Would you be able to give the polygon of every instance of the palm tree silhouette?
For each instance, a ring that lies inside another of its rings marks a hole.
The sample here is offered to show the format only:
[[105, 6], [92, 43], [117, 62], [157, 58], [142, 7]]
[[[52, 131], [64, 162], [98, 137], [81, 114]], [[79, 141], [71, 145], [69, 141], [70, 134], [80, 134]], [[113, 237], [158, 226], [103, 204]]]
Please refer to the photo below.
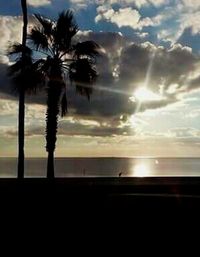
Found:
[[56, 146], [58, 122], [59, 113], [63, 118], [67, 113], [66, 77], [76, 86], [77, 92], [85, 96], [89, 99], [92, 92], [92, 88], [91, 86], [97, 77], [97, 73], [95, 67], [95, 62], [96, 58], [99, 54], [99, 47], [94, 41], [87, 41], [80, 43], [73, 44], [73, 39], [78, 31], [78, 27], [74, 19], [73, 13], [69, 10], [61, 12], [56, 21], [48, 19], [38, 14], [35, 15], [39, 25], [34, 26], [31, 31], [29, 37], [30, 42], [34, 50], [41, 54], [43, 58], [41, 58], [34, 64], [37, 64], [37, 69], [44, 75], [46, 83], [47, 95], [46, 127], [46, 151], [48, 152], [47, 171], [47, 178], [54, 178], [54, 153]]
[[19, 100], [18, 121], [18, 178], [23, 178], [24, 176], [24, 129], [25, 107], [25, 84], [23, 83], [19, 86], [17, 85], [20, 79], [22, 83], [22, 78], [20, 74], [18, 73], [23, 74], [25, 70], [25, 67], [26, 63], [30, 61], [30, 57], [31, 53], [26, 46], [27, 32], [28, 19], [27, 16], [27, 5], [26, 0], [21, 0], [21, 5], [23, 16], [23, 27], [22, 40], [22, 44], [16, 44], [12, 45], [9, 49], [9, 54], [16, 54], [20, 55], [20, 57], [17, 62], [16, 64], [12, 65], [9, 72], [12, 77], [13, 75], [16, 83], [17, 81], [16, 89], [18, 90], [19, 96]]
[[[14, 83], [14, 91], [19, 94], [19, 102], [18, 125], [18, 148], [19, 146], [18, 155], [18, 178], [24, 178], [24, 130], [25, 108], [25, 93], [36, 93], [39, 86], [43, 87], [43, 74], [37, 70], [37, 64], [34, 64], [32, 60], [33, 60], [32, 56], [33, 54], [32, 50], [28, 47], [18, 43], [14, 43], [16, 44], [11, 45], [8, 50], [8, 54], [16, 56], [16, 62], [10, 66], [9, 65], [8, 74], [12, 79]], [[22, 55], [23, 52], [23, 57]]]
[[18, 93], [19, 97], [18, 125], [18, 172], [17, 177], [20, 179], [24, 177], [24, 131], [25, 109], [25, 93], [36, 93], [37, 87], [39, 86], [43, 86], [43, 74], [37, 70], [37, 63], [33, 64], [33, 51], [26, 45], [27, 37], [27, 27], [28, 23], [27, 12], [27, 7], [26, 0], [21, 0], [21, 3], [23, 15], [23, 25], [22, 44], [18, 43], [14, 43], [8, 47], [8, 55], [15, 56], [17, 61], [9, 67], [8, 71], [8, 75], [12, 77], [15, 86], [14, 90]]

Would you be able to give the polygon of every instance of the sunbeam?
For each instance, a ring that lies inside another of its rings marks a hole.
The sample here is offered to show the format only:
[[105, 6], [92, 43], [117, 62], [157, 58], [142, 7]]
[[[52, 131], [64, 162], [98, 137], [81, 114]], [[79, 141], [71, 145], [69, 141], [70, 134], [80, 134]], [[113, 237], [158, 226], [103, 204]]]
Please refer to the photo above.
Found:
[[[147, 89], [149, 84], [152, 73], [152, 69], [153, 65], [156, 55], [157, 48], [155, 48], [152, 53], [150, 57], [149, 63], [146, 74], [144, 83], [141, 90], [142, 90], [143, 93], [145, 92], [151, 92], [151, 94], [155, 94]], [[144, 99], [142, 96], [143, 99], [142, 99], [139, 97], [137, 97], [137, 92], [139, 92], [138, 96], [139, 95], [142, 95], [144, 96], [144, 94], [142, 94], [141, 93], [138, 88], [138, 91], [136, 91], [133, 96], [133, 99], [134, 97], [137, 103], [136, 105], [135, 112], [133, 113], [137, 113], [140, 109], [142, 104], [142, 102]], [[149, 100], [146, 98], [148, 98], [148, 94], [150, 97], [150, 94], [145, 93], [145, 100]], [[149, 99], [150, 100], [152, 100], [153, 99]]]

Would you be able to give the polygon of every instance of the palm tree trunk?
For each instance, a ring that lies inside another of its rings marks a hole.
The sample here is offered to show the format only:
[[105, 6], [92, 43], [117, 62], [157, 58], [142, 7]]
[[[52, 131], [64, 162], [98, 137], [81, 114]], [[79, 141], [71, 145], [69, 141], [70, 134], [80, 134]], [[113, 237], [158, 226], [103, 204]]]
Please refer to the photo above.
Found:
[[54, 151], [49, 151], [48, 154], [47, 170], [47, 178], [52, 179], [54, 178]]
[[27, 5], [26, 0], [21, 0], [21, 4], [23, 16], [23, 30], [22, 41], [22, 45], [25, 46], [26, 46], [27, 32], [28, 19], [27, 14]]
[[49, 81], [48, 85], [47, 96], [47, 102], [46, 123], [46, 151], [48, 152], [47, 171], [47, 178], [51, 179], [54, 178], [54, 153], [56, 146], [57, 136], [56, 138], [57, 132], [58, 122], [59, 108], [59, 104], [61, 93], [61, 89], [62, 87], [60, 83], [58, 82], [53, 81]]
[[[24, 176], [24, 129], [25, 109], [25, 104], [24, 106], [25, 100], [25, 95], [24, 86], [23, 84], [19, 93], [19, 104], [18, 123], [18, 178], [23, 178]], [[23, 30], [22, 41], [22, 45], [25, 49], [26, 44], [27, 34], [27, 27], [28, 23], [27, 12], [27, 7], [26, 0], [21, 0], [21, 4], [23, 16]], [[22, 53], [22, 61], [25, 56], [25, 54], [23, 50]]]
[[25, 109], [24, 103], [25, 101], [25, 97], [24, 90], [20, 90], [19, 95], [19, 104], [18, 121], [18, 178], [20, 179], [24, 177], [24, 127]]

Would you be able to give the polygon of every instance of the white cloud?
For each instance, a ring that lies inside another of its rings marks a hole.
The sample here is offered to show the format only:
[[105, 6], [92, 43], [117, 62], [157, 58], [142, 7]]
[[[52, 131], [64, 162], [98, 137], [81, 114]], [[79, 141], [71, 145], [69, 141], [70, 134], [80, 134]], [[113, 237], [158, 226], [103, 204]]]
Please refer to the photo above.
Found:
[[169, 4], [170, 0], [148, 0], [148, 2], [155, 6], [159, 7], [160, 6]]
[[95, 19], [96, 23], [102, 20], [116, 24], [119, 28], [127, 26], [136, 29], [142, 30], [143, 27], [155, 26], [159, 25], [161, 19], [160, 15], [153, 18], [145, 17], [146, 18], [141, 18], [139, 11], [130, 7], [125, 8], [121, 8], [117, 11], [111, 8], [108, 9], [107, 7], [103, 6], [99, 6], [97, 9], [98, 14]]
[[[117, 27], [129, 26], [133, 28], [137, 28], [138, 27], [138, 23], [141, 16], [137, 10], [134, 10], [130, 8], [126, 8], [122, 9], [118, 9], [120, 10], [117, 12], [112, 13], [112, 11], [111, 10], [111, 15], [108, 19], [113, 23], [115, 23], [119, 26]], [[109, 9], [108, 13], [110, 11]]]
[[199, 7], [200, 7], [200, 2], [197, 0], [182, 0], [183, 5], [186, 7], [192, 7], [190, 8], [195, 9]]
[[137, 27], [139, 25], [137, 25], [141, 16], [137, 10], [134, 10], [130, 8], [119, 9], [119, 11], [114, 11], [114, 9], [110, 8], [109, 10], [107, 7], [103, 6], [99, 6], [97, 9], [98, 14], [95, 19], [95, 22], [98, 22], [102, 20], [105, 20], [109, 22], [114, 23], [120, 28], [125, 26], [129, 26], [133, 28]]
[[51, 4], [51, 0], [27, 0], [27, 4], [28, 4], [32, 6], [37, 7]]
[[[85, 7], [91, 4], [99, 6], [101, 5], [110, 6], [117, 4], [121, 6], [122, 7], [132, 6], [135, 7], [140, 8], [144, 6], [147, 6], [152, 5], [156, 7], [160, 7], [160, 6], [169, 4], [170, 0], [70, 0], [70, 3], [77, 6], [81, 7]], [[31, 0], [29, 1], [33, 1], [35, 0]]]
[[149, 33], [147, 32], [136, 32], [135, 34], [139, 37], [143, 39], [149, 36]]
[[103, 20], [107, 22], [110, 22], [115, 24], [120, 28], [126, 26], [128, 26], [134, 29], [141, 30], [145, 27], [154, 26], [158, 26], [162, 24], [164, 22], [172, 17], [173, 17], [174, 11], [171, 12], [171, 8], [170, 10], [168, 9], [152, 17], [142, 17], [139, 11], [138, 10], [131, 7], [121, 8], [117, 11], [112, 8], [105, 5], [104, 5], [97, 7], [97, 15], [95, 19], [96, 23]]
[[70, 0], [71, 3], [81, 6], [82, 5], [87, 5], [91, 4], [102, 5], [113, 6], [111, 5], [117, 4], [121, 6], [121, 7], [134, 6], [138, 8], [140, 8], [144, 6], [147, 6], [152, 5], [156, 7], [159, 7], [163, 5], [167, 5], [169, 2], [169, 0]]
[[200, 33], [200, 11], [196, 11], [198, 12], [188, 13], [184, 13], [186, 14], [181, 15], [180, 22], [180, 33], [178, 34], [181, 34], [183, 32], [185, 28], [187, 28], [191, 27], [192, 29], [193, 34], [195, 34]]
[[169, 133], [170, 137], [183, 138], [190, 138], [199, 137], [200, 135], [200, 130], [194, 128], [188, 127], [178, 127], [176, 128], [170, 129]]
[[198, 108], [199, 109], [194, 109], [185, 115], [186, 118], [196, 119], [197, 117], [199, 120], [200, 116], [200, 109]]
[[[9, 62], [7, 54], [7, 52], [9, 45], [18, 42], [19, 44], [22, 40], [22, 27], [23, 25], [21, 16], [4, 16], [0, 15], [0, 29], [1, 27], [0, 34], [0, 64], [5, 64]], [[30, 15], [29, 20], [29, 25], [30, 27], [32, 23], [33, 25], [33, 19]]]
[[73, 8], [77, 10], [81, 9], [85, 9], [93, 2], [90, 0], [86, 0], [88, 1], [84, 0], [70, 0], [71, 6]]
[[140, 8], [143, 6], [148, 4], [149, 3], [145, 0], [135, 0], [134, 2], [137, 7]]
[[8, 115], [16, 115], [16, 111], [18, 107], [17, 103], [15, 101], [7, 100], [7, 99], [5, 100], [1, 99], [0, 102], [0, 117]]
[[22, 22], [20, 17], [6, 16], [0, 16], [0, 29], [1, 27], [0, 34], [0, 54], [5, 56], [8, 45], [8, 42], [21, 42], [22, 28]]
[[187, 28], [191, 28], [192, 34], [196, 34], [200, 33], [200, 2], [196, 0], [177, 0], [176, 3], [176, 7], [173, 5], [170, 6], [165, 8], [161, 14], [163, 16], [160, 21], [161, 26], [163, 22], [168, 21], [172, 24], [169, 26], [165, 26], [165, 28], [161, 28], [161, 29], [158, 33], [158, 37], [163, 40], [166, 41], [170, 41], [174, 43], [180, 38], [183, 33]]
[[170, 0], [136, 0], [134, 1], [135, 0], [131, 1], [136, 3], [135, 4], [139, 7], [147, 5], [145, 6], [147, 6], [151, 4], [152, 5], [156, 7], [159, 7], [163, 5], [168, 5]]

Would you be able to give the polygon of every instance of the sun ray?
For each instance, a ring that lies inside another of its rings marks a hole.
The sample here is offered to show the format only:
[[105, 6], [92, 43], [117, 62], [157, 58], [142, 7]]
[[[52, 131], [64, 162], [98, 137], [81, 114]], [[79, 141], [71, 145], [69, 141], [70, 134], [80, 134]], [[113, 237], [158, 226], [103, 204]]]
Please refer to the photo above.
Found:
[[[149, 63], [146, 74], [144, 83], [142, 88], [146, 88], [145, 89], [148, 87], [150, 80], [152, 72], [153, 65], [156, 55], [157, 48], [155, 48], [152, 53], [150, 57]], [[140, 110], [142, 103], [143, 102], [138, 99], [135, 100], [138, 100], [137, 103], [135, 110], [134, 114], [135, 113], [136, 113]]]

